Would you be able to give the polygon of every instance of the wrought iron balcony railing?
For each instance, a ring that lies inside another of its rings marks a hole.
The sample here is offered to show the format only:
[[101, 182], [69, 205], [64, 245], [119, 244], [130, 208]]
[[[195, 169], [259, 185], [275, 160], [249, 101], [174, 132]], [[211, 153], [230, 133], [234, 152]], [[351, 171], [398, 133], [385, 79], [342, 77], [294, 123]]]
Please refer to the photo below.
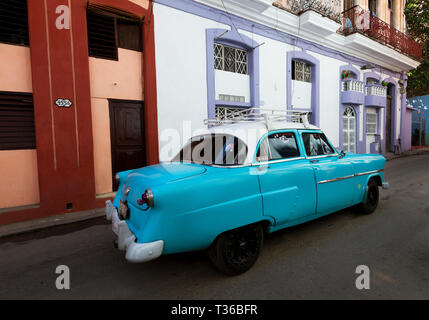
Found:
[[394, 28], [370, 12], [358, 6], [355, 6], [342, 13], [342, 26], [339, 31], [345, 35], [349, 35], [357, 32], [370, 37], [385, 45], [388, 45], [401, 52], [408, 55], [417, 60], [420, 60], [422, 56], [422, 49], [420, 44], [407, 36], [407, 35]]
[[296, 15], [300, 15], [308, 10], [312, 10], [339, 23], [341, 22], [341, 7], [340, 0], [284, 0], [277, 0], [273, 5], [290, 12]]

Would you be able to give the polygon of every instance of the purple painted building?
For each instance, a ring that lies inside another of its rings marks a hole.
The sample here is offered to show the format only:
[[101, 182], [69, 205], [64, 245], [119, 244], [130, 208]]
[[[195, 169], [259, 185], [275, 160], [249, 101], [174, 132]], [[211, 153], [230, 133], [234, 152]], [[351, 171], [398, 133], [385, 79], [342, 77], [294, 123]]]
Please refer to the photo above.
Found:
[[[169, 160], [172, 155], [167, 146], [171, 147], [173, 132], [178, 132], [183, 141], [192, 132], [205, 126], [203, 120], [207, 118], [223, 118], [245, 108], [253, 107], [308, 112], [310, 121], [321, 128], [338, 148], [347, 151], [361, 153], [380, 153], [399, 152], [411, 148], [406, 103], [407, 72], [420, 64], [421, 49], [418, 44], [404, 36], [402, 24], [405, 20], [403, 12], [404, 1], [391, 9], [382, 1], [377, 2], [377, 15], [370, 14], [365, 6], [349, 6], [349, 1], [315, 1], [310, 5], [308, 1], [236, 0], [154, 0], [157, 85], [158, 124], [160, 141], [160, 160]], [[391, 34], [402, 39], [375, 38], [382, 15], [389, 10], [393, 19], [383, 24], [385, 30], [395, 28], [400, 31]]]

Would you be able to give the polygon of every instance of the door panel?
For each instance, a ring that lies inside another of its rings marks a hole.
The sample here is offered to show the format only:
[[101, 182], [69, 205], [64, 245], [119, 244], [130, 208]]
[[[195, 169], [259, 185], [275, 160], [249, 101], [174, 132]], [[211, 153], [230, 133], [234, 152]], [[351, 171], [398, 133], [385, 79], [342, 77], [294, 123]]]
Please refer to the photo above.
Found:
[[313, 168], [304, 158], [299, 160], [295, 160], [269, 164], [269, 166], [263, 174], [259, 175], [260, 186], [263, 199], [264, 215], [273, 216], [276, 220], [276, 224], [281, 224], [309, 216], [315, 214], [316, 202], [316, 189]]
[[337, 156], [333, 156], [317, 159], [312, 159], [315, 172], [317, 184], [317, 214], [321, 214], [321, 215], [343, 209], [352, 205], [355, 189], [357, 190], [358, 186], [355, 186], [354, 177], [354, 169], [353, 164], [345, 158], [340, 158]]
[[257, 154], [259, 158], [267, 159], [258, 167], [260, 187], [263, 200], [264, 215], [268, 215], [274, 217], [278, 225], [315, 214], [316, 200], [316, 188], [313, 168], [304, 157], [302, 157], [303, 150], [298, 147], [298, 133], [295, 131], [285, 131], [281, 130], [279, 131], [270, 133], [267, 137], [262, 139], [260, 152], [259, 150]]
[[112, 177], [118, 172], [141, 167], [146, 166], [145, 144], [144, 131], [143, 106], [143, 102], [134, 102], [115, 100], [110, 100], [110, 118], [112, 167]]
[[307, 160], [314, 170], [317, 187], [317, 206], [316, 213], [319, 215], [327, 214], [347, 207], [352, 204], [354, 197], [354, 168], [352, 163], [345, 157], [338, 155], [332, 145], [324, 134], [320, 132], [309, 131], [305, 131], [301, 133], [302, 142], [307, 156]]

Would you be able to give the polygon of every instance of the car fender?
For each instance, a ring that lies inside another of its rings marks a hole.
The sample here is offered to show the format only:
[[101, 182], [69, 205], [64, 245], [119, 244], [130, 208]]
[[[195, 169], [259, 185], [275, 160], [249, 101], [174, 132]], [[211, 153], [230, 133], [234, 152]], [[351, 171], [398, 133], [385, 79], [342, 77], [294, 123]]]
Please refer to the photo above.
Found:
[[368, 184], [371, 179], [375, 179], [377, 183], [377, 185], [381, 187], [383, 185], [384, 179], [384, 171], [381, 171], [381, 172], [368, 175], [365, 181], [364, 195], [363, 196], [362, 202], [366, 202], [367, 193], [368, 189]]

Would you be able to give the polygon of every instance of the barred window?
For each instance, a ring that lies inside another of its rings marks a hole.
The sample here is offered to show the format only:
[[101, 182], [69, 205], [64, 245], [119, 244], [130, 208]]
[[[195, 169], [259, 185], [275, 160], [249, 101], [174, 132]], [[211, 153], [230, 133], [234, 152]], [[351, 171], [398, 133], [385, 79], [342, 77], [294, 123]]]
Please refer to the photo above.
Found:
[[215, 69], [243, 74], [248, 74], [248, 52], [244, 50], [216, 43], [215, 42], [214, 47]]
[[240, 117], [243, 115], [243, 111], [247, 108], [239, 107], [230, 106], [232, 107], [219, 106], [215, 106], [215, 116], [217, 120], [225, 120], [229, 119], [230, 120], [235, 118]]
[[367, 119], [366, 120], [366, 130], [367, 134], [377, 134], [377, 114], [375, 113], [368, 113], [367, 111], [366, 115]]
[[311, 83], [311, 65], [303, 61], [297, 60], [292, 60], [292, 80], [307, 82]]

